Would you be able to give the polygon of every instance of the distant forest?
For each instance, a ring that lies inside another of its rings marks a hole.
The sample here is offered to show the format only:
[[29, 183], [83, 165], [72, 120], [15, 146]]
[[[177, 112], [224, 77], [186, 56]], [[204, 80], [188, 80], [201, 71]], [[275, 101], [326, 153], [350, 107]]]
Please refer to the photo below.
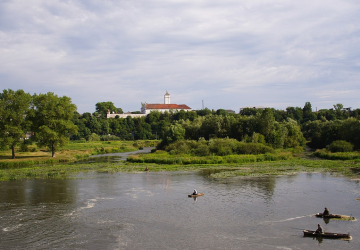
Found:
[[[183, 140], [196, 141], [208, 141], [212, 139], [233, 139], [245, 143], [257, 143], [275, 149], [297, 148], [308, 146], [314, 149], [319, 149], [332, 147], [339, 151], [360, 150], [360, 109], [351, 110], [345, 109], [342, 104], [336, 104], [330, 109], [325, 109], [314, 112], [310, 102], [306, 102], [303, 108], [299, 107], [289, 107], [285, 110], [278, 110], [270, 108], [260, 109], [246, 108], [241, 110], [239, 114], [229, 113], [223, 109], [215, 110], [206, 109], [186, 112], [184, 110], [164, 113], [152, 112], [145, 117], [135, 118], [106, 118], [107, 112], [123, 113], [121, 108], [116, 108], [112, 102], [100, 102], [95, 104], [96, 112], [79, 114], [76, 107], [68, 96], [59, 97], [51, 92], [45, 94], [31, 95], [21, 90], [14, 91], [10, 89], [0, 93], [0, 149], [12, 148], [13, 159], [15, 155], [15, 147], [26, 141], [33, 141], [40, 145], [48, 147], [55, 157], [55, 151], [70, 139], [79, 141], [140, 140], [162, 140], [158, 148], [163, 148], [175, 142]], [[29, 137], [31, 134], [31, 140], [22, 140]]]
[[192, 140], [222, 138], [230, 138], [245, 142], [262, 143], [275, 148], [288, 148], [308, 146], [315, 149], [324, 148], [335, 141], [345, 141], [351, 144], [355, 150], [360, 149], [360, 109], [344, 109], [343, 104], [336, 104], [330, 109], [324, 109], [314, 112], [310, 102], [306, 102], [303, 108], [299, 107], [289, 107], [285, 110], [278, 110], [271, 108], [262, 109], [246, 108], [242, 110], [238, 114], [230, 113], [223, 109], [215, 110], [206, 109], [189, 112], [182, 111], [174, 112], [151, 112], [148, 116], [139, 118], [123, 118], [107, 119], [106, 114], [107, 110], [114, 110], [122, 112], [121, 108], [116, 108], [112, 102], [96, 103], [96, 113], [75, 114], [71, 120], [78, 128], [78, 134], [71, 136], [72, 140], [144, 140], [161, 139], [165, 145], [181, 139]]

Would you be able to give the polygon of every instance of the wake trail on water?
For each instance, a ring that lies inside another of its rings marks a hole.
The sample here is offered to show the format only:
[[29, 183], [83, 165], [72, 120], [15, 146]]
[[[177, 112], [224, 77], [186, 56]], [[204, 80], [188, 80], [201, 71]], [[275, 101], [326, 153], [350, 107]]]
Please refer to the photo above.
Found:
[[303, 215], [305, 216], [300, 216], [291, 218], [283, 219], [285, 220], [271, 221], [266, 221], [262, 223], [276, 223], [290, 221], [306, 217], [311, 216], [309, 215]]

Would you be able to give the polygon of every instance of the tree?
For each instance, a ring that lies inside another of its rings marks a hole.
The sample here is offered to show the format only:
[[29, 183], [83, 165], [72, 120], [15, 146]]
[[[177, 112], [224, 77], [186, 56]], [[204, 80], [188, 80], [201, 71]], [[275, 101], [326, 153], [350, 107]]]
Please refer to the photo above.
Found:
[[308, 121], [312, 121], [316, 120], [316, 116], [312, 111], [312, 106], [310, 102], [306, 102], [303, 109], [303, 120], [302, 122], [304, 123]]
[[224, 109], [219, 109], [216, 111], [216, 115], [220, 115], [224, 116], [228, 115], [227, 111]]
[[266, 141], [268, 141], [270, 135], [273, 131], [275, 127], [275, 119], [271, 109], [267, 108], [266, 108], [259, 117], [258, 121], [259, 127], [259, 132], [266, 137]]
[[50, 91], [46, 94], [33, 95], [33, 109], [31, 112], [32, 127], [35, 134], [35, 138], [39, 146], [46, 146], [52, 151], [52, 157], [55, 157], [55, 151], [60, 147], [66, 144], [71, 134], [77, 133], [77, 126], [73, 124], [71, 120], [76, 110], [76, 106], [72, 103], [70, 98], [65, 96], [59, 97]]
[[25, 139], [25, 135], [29, 124], [27, 122], [26, 115], [29, 109], [31, 100], [31, 95], [21, 90], [14, 91], [10, 89], [2, 91], [4, 92], [0, 94], [0, 141], [3, 147], [9, 146], [12, 151], [12, 159], [16, 158], [15, 157], [15, 146], [20, 142]]
[[290, 118], [286, 118], [288, 119], [282, 124], [286, 127], [287, 131], [287, 134], [285, 138], [284, 145], [285, 148], [290, 148], [300, 146], [305, 146], [306, 141], [301, 131], [301, 129], [298, 123], [294, 120]]
[[212, 113], [210, 109], [206, 108], [205, 109], [199, 110], [196, 111], [197, 115], [200, 116], [204, 116], [208, 115]]
[[185, 129], [179, 124], [173, 124], [175, 125], [170, 125], [169, 129], [166, 132], [165, 137], [166, 137], [165, 139], [168, 144], [177, 141], [184, 139], [185, 135]]
[[349, 117], [349, 113], [344, 110], [344, 108], [343, 104], [337, 103], [339, 104], [333, 105], [336, 115], [337, 119], [345, 119]]
[[101, 117], [105, 117], [105, 119], [109, 110], [110, 113], [114, 112], [116, 112], [119, 110], [114, 106], [113, 102], [109, 102], [111, 101], [107, 102], [100, 102], [96, 103], [96, 112], [99, 114], [101, 114]]
[[299, 107], [288, 107], [286, 108], [287, 116], [287, 117], [291, 118], [295, 120], [299, 123], [302, 121], [303, 117], [303, 110]]

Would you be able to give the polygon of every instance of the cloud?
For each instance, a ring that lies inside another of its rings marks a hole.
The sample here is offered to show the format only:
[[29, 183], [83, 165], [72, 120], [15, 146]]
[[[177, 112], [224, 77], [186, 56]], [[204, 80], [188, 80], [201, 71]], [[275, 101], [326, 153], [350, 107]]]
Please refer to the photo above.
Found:
[[259, 0], [245, 0], [203, 1], [177, 0], [161, 1], [157, 0], [99, 1], [70, 0], [64, 1], [27, 0], [23, 1], [1, 1], [0, 6], [0, 80], [3, 88], [23, 89], [28, 92], [37, 93], [51, 91], [59, 95], [68, 95], [78, 107], [79, 112], [93, 112], [98, 101], [112, 101], [117, 106], [130, 111], [139, 110], [140, 102], [157, 103], [162, 101], [166, 89], [171, 93], [173, 103], [184, 103], [195, 109], [200, 108], [203, 99], [209, 108], [217, 109], [221, 108], [238, 110], [242, 106], [269, 106], [283, 109], [289, 106], [301, 106], [307, 101], [325, 108], [331, 108], [334, 103], [342, 103], [346, 106], [360, 107], [359, 100], [355, 94], [359, 93], [359, 83], [360, 51], [358, 47], [360, 37], [359, 2], [347, 0], [312, 1], [306, 0], [299, 2], [280, 0], [269, 1]]

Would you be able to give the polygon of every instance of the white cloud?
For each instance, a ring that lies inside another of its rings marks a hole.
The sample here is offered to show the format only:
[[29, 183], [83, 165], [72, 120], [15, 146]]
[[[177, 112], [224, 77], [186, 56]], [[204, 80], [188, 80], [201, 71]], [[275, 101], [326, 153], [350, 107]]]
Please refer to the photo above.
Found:
[[141, 101], [161, 102], [166, 89], [171, 93], [173, 103], [185, 103], [194, 108], [201, 108], [201, 99], [210, 108], [228, 108], [238, 111], [239, 107], [251, 105], [284, 108], [288, 106], [303, 106], [306, 101], [324, 108], [331, 108], [330, 102], [342, 103], [346, 106], [360, 107], [360, 101], [354, 93], [359, 93], [360, 39], [360, 3], [348, 0], [330, 0], [325, 2], [318, 0], [306, 0], [299, 2], [280, 0], [269, 1], [261, 0], [188, 1], [184, 0], [161, 1], [157, 0], [99, 1], [70, 0], [64, 1], [27, 0], [23, 1], [1, 1], [0, 6], [0, 79], [3, 88], [23, 89], [32, 93], [52, 91], [59, 95], [69, 95], [81, 112], [94, 112], [96, 101], [111, 101], [125, 110], [138, 110]]

